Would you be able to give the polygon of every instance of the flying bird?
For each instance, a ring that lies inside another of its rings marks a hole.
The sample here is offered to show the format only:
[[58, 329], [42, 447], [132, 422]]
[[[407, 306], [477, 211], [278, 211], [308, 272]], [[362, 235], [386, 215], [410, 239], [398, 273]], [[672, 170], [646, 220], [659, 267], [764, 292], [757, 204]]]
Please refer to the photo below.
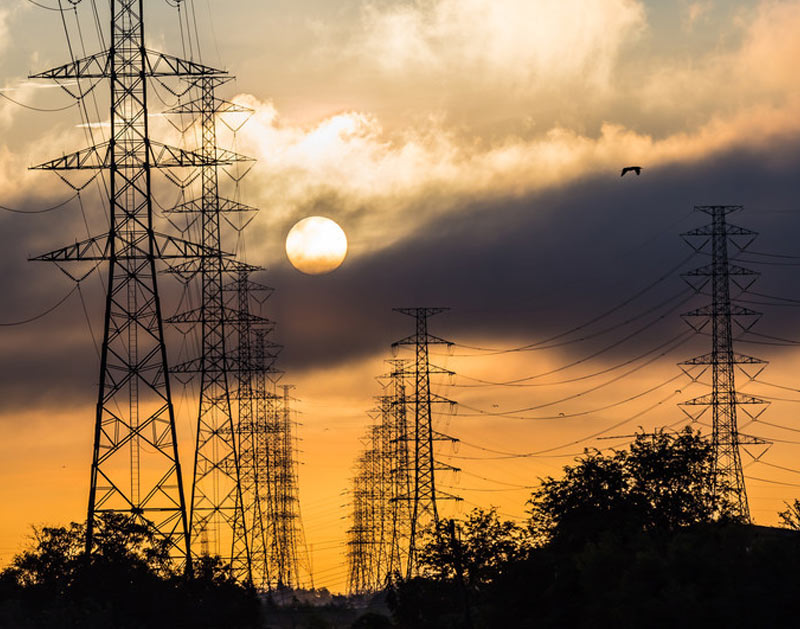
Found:
[[627, 173], [631, 171], [635, 172], [638, 177], [641, 173], [642, 167], [640, 166], [632, 166], [628, 167], [624, 167], [621, 172], [621, 177], [622, 177]]

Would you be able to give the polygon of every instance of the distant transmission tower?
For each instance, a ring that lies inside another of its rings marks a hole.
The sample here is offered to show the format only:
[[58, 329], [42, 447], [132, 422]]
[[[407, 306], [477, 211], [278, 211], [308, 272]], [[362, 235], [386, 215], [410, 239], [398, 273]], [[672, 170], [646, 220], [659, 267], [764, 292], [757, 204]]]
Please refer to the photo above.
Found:
[[391, 521], [388, 537], [388, 547], [385, 579], [403, 574], [403, 567], [408, 565], [411, 535], [412, 505], [408, 499], [413, 493], [413, 466], [409, 447], [411, 443], [407, 409], [406, 382], [405, 374], [409, 373], [408, 361], [401, 359], [387, 361], [390, 366], [388, 390], [386, 397], [390, 402], [388, 412], [382, 414], [383, 421], [388, 425], [387, 445], [389, 462], [390, 486], [388, 496]]
[[298, 491], [298, 462], [295, 454], [297, 450], [292, 405], [293, 399], [291, 395], [292, 385], [281, 385], [277, 418], [277, 427], [273, 432], [275, 439], [271, 451], [274, 458], [274, 477], [271, 490], [275, 495], [276, 505], [272, 512], [277, 519], [270, 527], [277, 532], [275, 545], [278, 554], [275, 560], [275, 575], [278, 587], [296, 588], [301, 586], [301, 568], [305, 565], [306, 572], [310, 574], [310, 568], [307, 564], [305, 537], [302, 524]]
[[377, 398], [379, 407], [369, 415], [376, 421], [369, 428], [363, 443], [365, 448], [357, 461], [356, 474], [353, 480], [352, 525], [348, 532], [349, 585], [351, 593], [356, 594], [379, 590], [402, 571], [403, 559], [407, 557], [408, 529], [410, 522], [410, 502], [407, 498], [413, 491], [409, 473], [411, 465], [408, 449], [409, 444], [403, 375], [399, 374], [407, 367], [407, 360], [389, 360], [392, 367], [383, 395]]
[[[261, 442], [260, 420], [257, 415], [260, 405], [257, 396], [262, 371], [270, 369], [278, 354], [259, 356], [253, 345], [256, 330], [272, 331], [272, 321], [253, 313], [253, 296], [260, 293], [269, 296], [273, 289], [250, 280], [250, 276], [257, 268], [241, 264], [232, 281], [222, 286], [223, 293], [231, 293], [232, 298], [225, 301], [224, 318], [228, 326], [226, 340], [227, 352], [226, 361], [232, 376], [236, 378], [235, 392], [231, 394], [238, 401], [235, 421], [221, 429], [222, 437], [229, 441], [226, 459], [220, 459], [217, 475], [226, 474], [230, 477], [235, 473], [238, 483], [240, 499], [234, 501], [230, 495], [226, 503], [226, 522], [233, 540], [234, 551], [239, 550], [233, 561], [234, 574], [241, 580], [253, 579], [255, 584], [263, 584], [267, 576], [260, 484], [263, 474], [260, 468], [263, 454], [259, 449]], [[207, 458], [214, 456], [219, 450], [208, 449]], [[220, 485], [208, 484], [209, 489], [214, 490]], [[247, 549], [247, 555], [241, 554], [241, 549]]]
[[152, 220], [151, 172], [153, 168], [198, 167], [232, 163], [233, 154], [203, 155], [156, 143], [149, 137], [148, 82], [152, 77], [179, 77], [198, 80], [224, 76], [222, 71], [145, 49], [143, 0], [110, 0], [110, 49], [30, 77], [62, 82], [107, 79], [110, 85], [110, 141], [37, 166], [44, 170], [108, 169], [110, 193], [109, 232], [36, 258], [51, 262], [107, 261], [107, 290], [87, 523], [86, 549], [91, 551], [96, 518], [104, 513], [120, 513], [148, 525], [166, 541], [176, 561], [190, 560], [188, 523], [169, 382], [155, 261], [166, 259], [220, 259], [218, 250], [155, 233]]
[[413, 427], [410, 437], [412, 444], [412, 475], [413, 493], [399, 499], [411, 501], [411, 515], [408, 546], [407, 575], [412, 576], [416, 570], [416, 556], [419, 533], [426, 527], [437, 524], [439, 517], [437, 502], [441, 500], [462, 500], [459, 497], [437, 490], [435, 480], [437, 471], [459, 471], [454, 467], [435, 460], [434, 441], [458, 441], [434, 430], [432, 419], [432, 405], [444, 403], [453, 405], [452, 401], [431, 392], [431, 374], [452, 375], [450, 371], [431, 365], [429, 358], [429, 346], [434, 344], [449, 345], [447, 341], [428, 333], [428, 318], [447, 310], [446, 308], [401, 308], [393, 310], [415, 318], [416, 330], [414, 334], [394, 343], [393, 347], [408, 345], [414, 347], [415, 357], [413, 367], [399, 375], [412, 377], [414, 384], [413, 393], [406, 396], [406, 403], [412, 411]]
[[[767, 402], [759, 398], [736, 391], [734, 367], [751, 366], [755, 374], [744, 371], [752, 379], [764, 368], [765, 361], [734, 352], [732, 326], [734, 321], [746, 330], [754, 324], [761, 313], [732, 303], [730, 291], [732, 283], [741, 290], [747, 290], [758, 274], [753, 271], [729, 262], [728, 249], [729, 241], [740, 250], [745, 249], [756, 236], [756, 232], [726, 223], [726, 216], [730, 213], [742, 209], [741, 206], [699, 206], [694, 209], [711, 216], [712, 223], [681, 235], [698, 251], [706, 250], [710, 245], [711, 263], [684, 274], [685, 278], [698, 293], [711, 284], [711, 304], [691, 311], [683, 315], [698, 332], [711, 322], [712, 351], [684, 362], [680, 365], [688, 375], [696, 380], [710, 367], [712, 372], [711, 393], [682, 403], [682, 407], [693, 420], [698, 420], [710, 407], [712, 414], [712, 431], [714, 490], [717, 498], [730, 502], [736, 514], [749, 522], [750, 514], [741, 460], [740, 445], [766, 443], [761, 439], [741, 434], [737, 425], [737, 407], [754, 419], [762, 413]], [[756, 413], [748, 412], [747, 407], [755, 405], [763, 407]], [[703, 407], [698, 413], [693, 407]]]
[[362, 472], [363, 458], [359, 460], [356, 475], [353, 479], [351, 525], [347, 532], [348, 539], [347, 543], [348, 573], [348, 590], [350, 594], [363, 594], [374, 590], [375, 577], [372, 571], [373, 561], [373, 529], [368, 494], [370, 490], [367, 476]]

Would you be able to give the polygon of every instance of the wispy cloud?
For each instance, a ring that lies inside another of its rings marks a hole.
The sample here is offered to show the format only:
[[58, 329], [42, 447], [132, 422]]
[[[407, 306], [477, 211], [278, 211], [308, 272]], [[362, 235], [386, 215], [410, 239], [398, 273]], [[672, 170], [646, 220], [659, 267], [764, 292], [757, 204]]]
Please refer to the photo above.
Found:
[[622, 48], [639, 34], [646, 24], [643, 4], [635, 0], [548, 0], [533, 3], [528, 0], [417, 0], [398, 6], [373, 3], [366, 6], [363, 18], [364, 34], [353, 50], [385, 70], [413, 73], [434, 72], [449, 80], [473, 80], [495, 82], [570, 81], [577, 77], [596, 84], [605, 84]]

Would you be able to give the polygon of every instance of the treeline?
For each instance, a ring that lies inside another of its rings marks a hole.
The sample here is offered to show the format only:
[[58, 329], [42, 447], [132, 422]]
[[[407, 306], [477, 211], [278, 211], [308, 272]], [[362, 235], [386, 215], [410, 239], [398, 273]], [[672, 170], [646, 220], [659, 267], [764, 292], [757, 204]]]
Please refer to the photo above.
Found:
[[79, 629], [206, 628], [211, 629], [260, 627], [260, 604], [255, 592], [235, 583], [218, 557], [204, 557], [194, 563], [192, 577], [188, 578], [171, 563], [167, 546], [153, 535], [149, 527], [134, 523], [121, 516], [110, 514], [97, 522], [92, 553], [88, 556], [84, 553], [85, 525], [74, 523], [67, 527], [35, 528], [31, 547], [15, 557], [11, 565], [0, 573], [0, 626], [4, 629]]
[[145, 528], [112, 515], [100, 522], [92, 555], [83, 554], [84, 526], [36, 529], [30, 549], [18, 555], [0, 575], [0, 627], [27, 628], [238, 628], [261, 627], [388, 629], [440, 629], [706, 627], [798, 627], [797, 601], [800, 588], [800, 502], [796, 501], [780, 515], [784, 528], [757, 527], [744, 523], [723, 492], [713, 492], [711, 445], [689, 429], [679, 434], [638, 435], [629, 448], [607, 454], [588, 450], [558, 478], [544, 478], [528, 503], [529, 518], [524, 524], [503, 520], [495, 509], [475, 510], [462, 520], [441, 520], [436, 530], [428, 531], [420, 555], [421, 576], [411, 579], [395, 578], [354, 623], [355, 609], [339, 605], [326, 609], [297, 609], [292, 617], [265, 604], [254, 591], [234, 583], [218, 558], [199, 560], [190, 579], [174, 570], [165, 548]]
[[786, 528], [769, 528], [746, 525], [729, 502], [713, 492], [711, 445], [689, 429], [679, 434], [639, 435], [628, 449], [608, 454], [588, 450], [575, 464], [564, 468], [563, 478], [545, 478], [528, 503], [530, 520], [523, 525], [501, 520], [495, 510], [475, 510], [461, 522], [440, 522], [438, 529], [430, 533], [421, 557], [423, 577], [395, 581], [385, 594], [393, 619], [365, 619], [365, 626], [412, 629], [554, 627], [618, 628], [663, 627], [800, 627], [797, 603], [800, 585], [800, 504], [796, 501], [780, 516]]

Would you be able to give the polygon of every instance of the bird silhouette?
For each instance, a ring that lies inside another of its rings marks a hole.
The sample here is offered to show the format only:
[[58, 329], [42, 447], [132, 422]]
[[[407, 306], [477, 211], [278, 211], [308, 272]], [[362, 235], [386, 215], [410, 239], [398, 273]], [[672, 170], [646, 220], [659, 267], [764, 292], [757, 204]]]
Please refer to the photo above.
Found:
[[641, 173], [642, 167], [640, 166], [632, 166], [628, 167], [624, 167], [621, 172], [621, 177], [622, 177], [627, 173], [631, 171], [635, 172], [638, 177]]

